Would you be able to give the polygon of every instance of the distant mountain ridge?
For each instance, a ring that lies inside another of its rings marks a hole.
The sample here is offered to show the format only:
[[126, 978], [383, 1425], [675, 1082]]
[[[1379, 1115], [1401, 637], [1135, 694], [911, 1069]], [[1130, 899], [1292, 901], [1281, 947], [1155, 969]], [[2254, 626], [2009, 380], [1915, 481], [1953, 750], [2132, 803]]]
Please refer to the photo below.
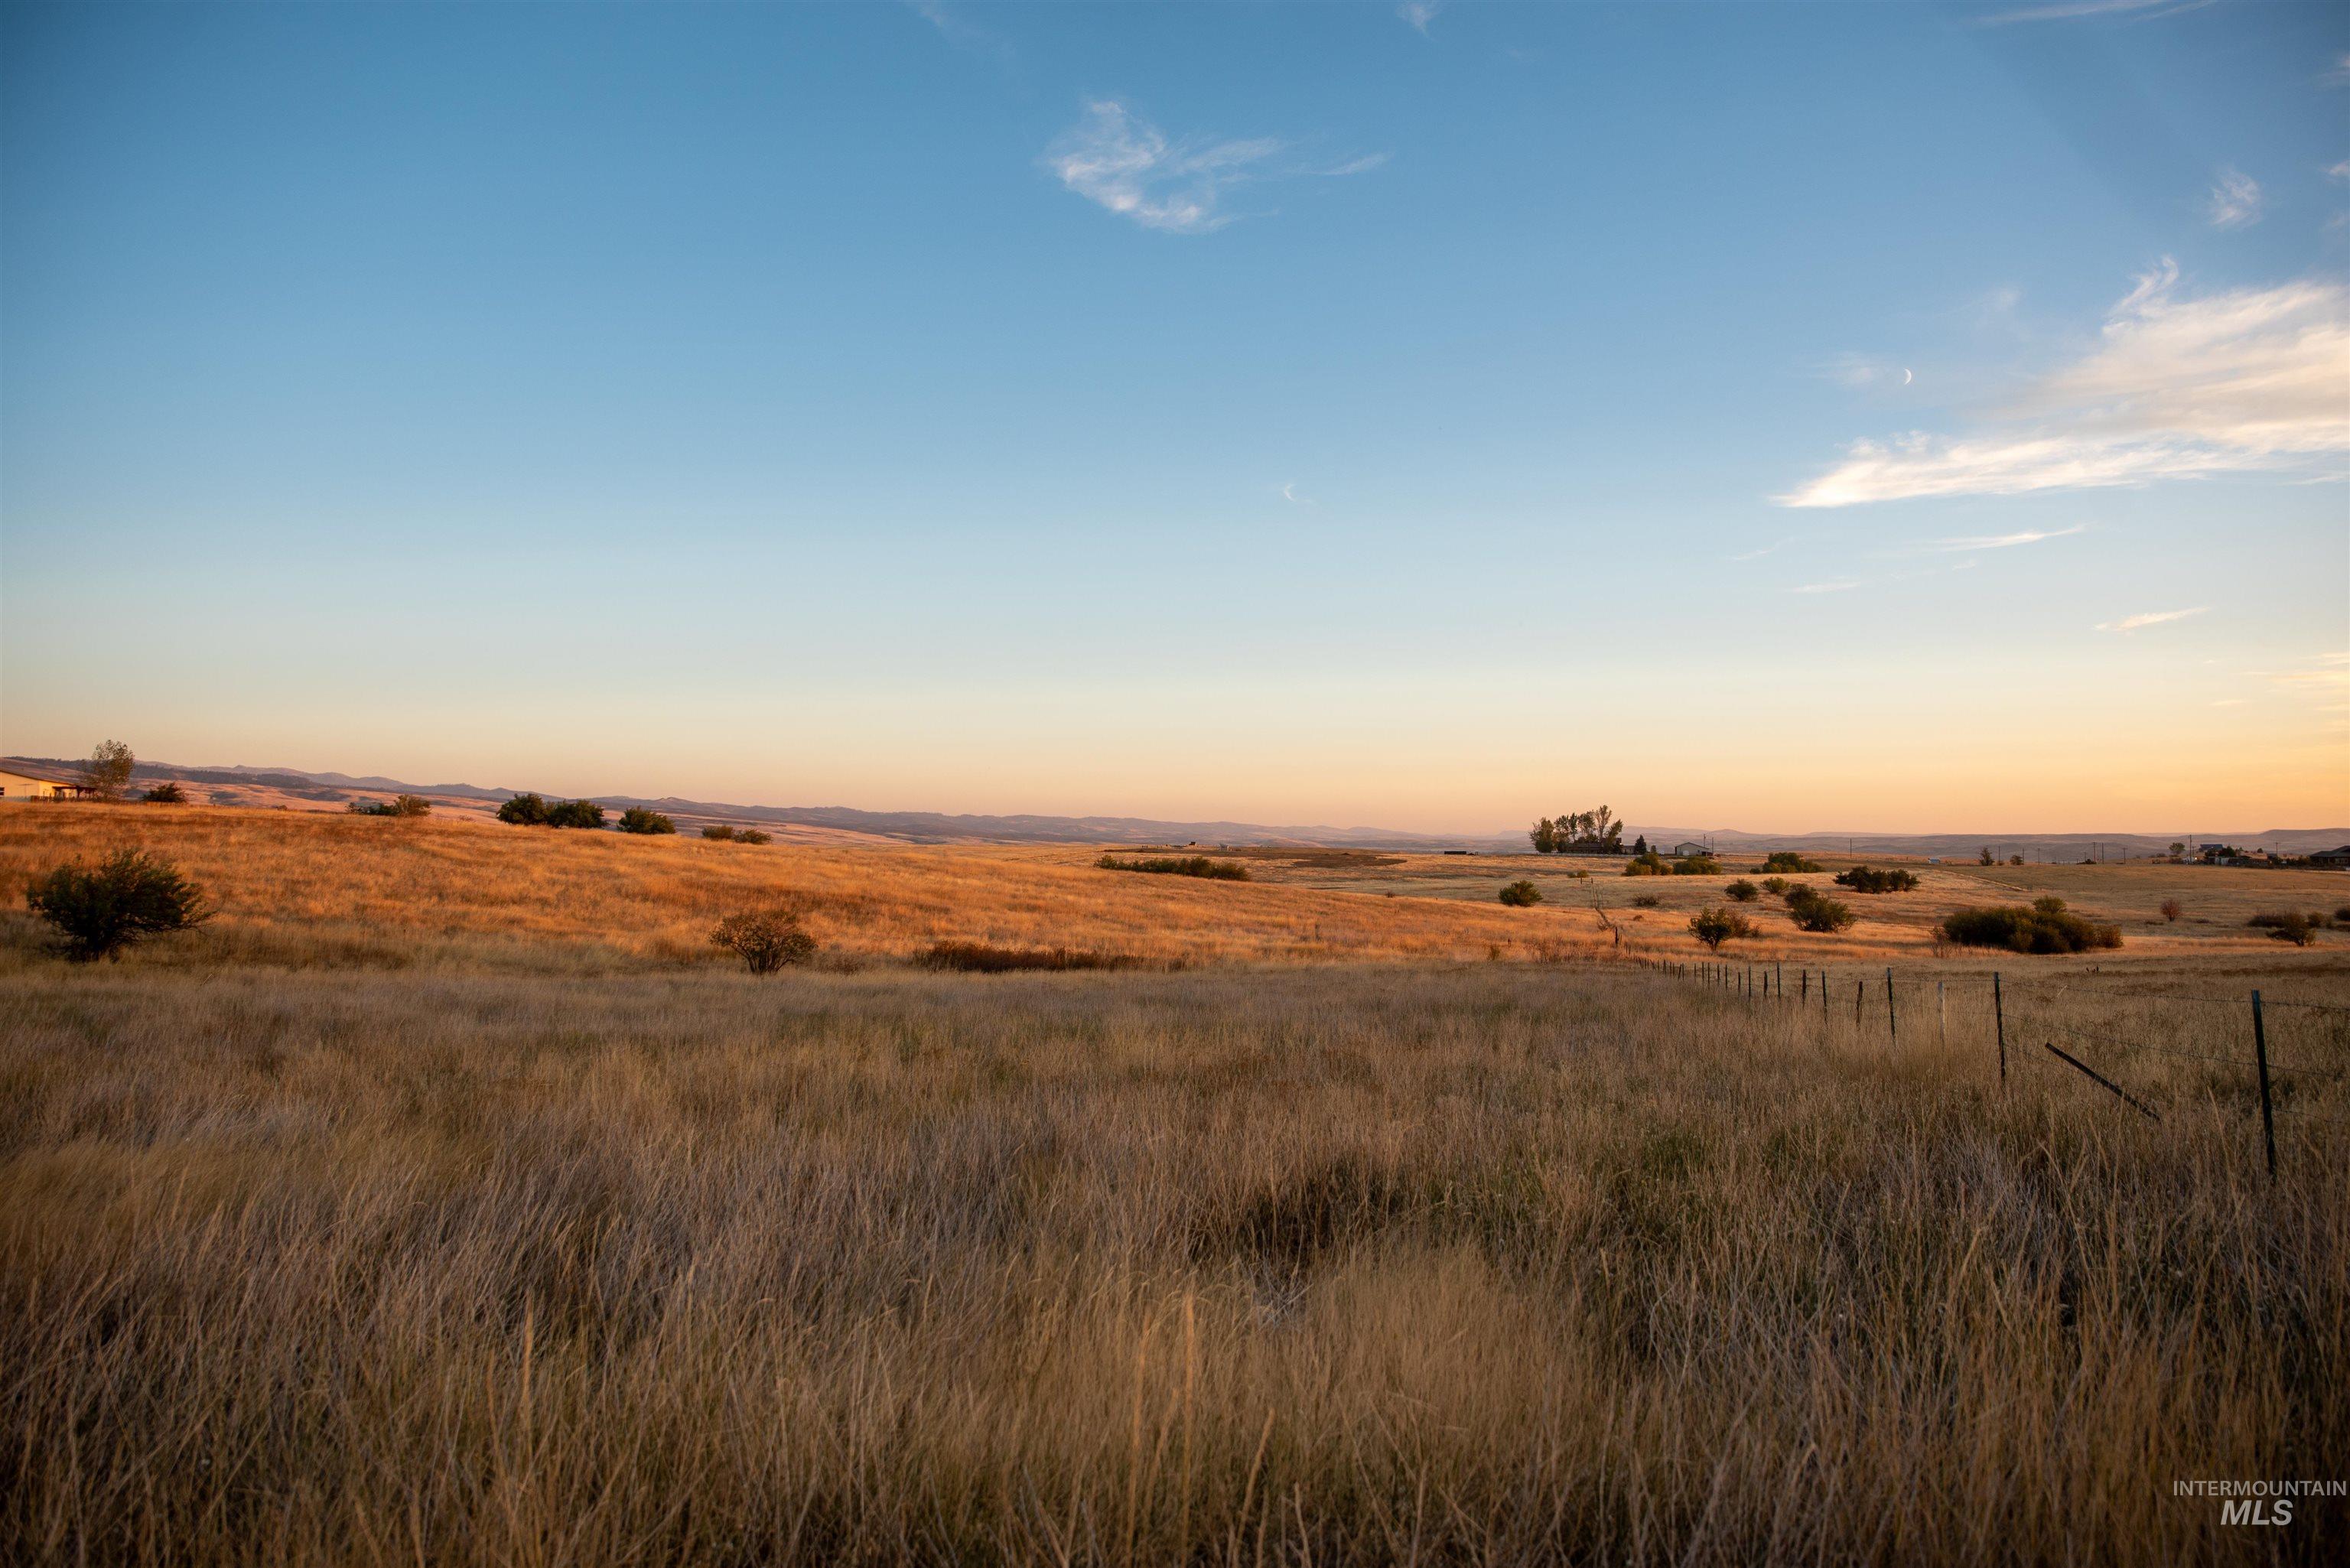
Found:
[[[1223, 820], [1186, 822], [1127, 816], [878, 812], [843, 806], [771, 806], [696, 801], [676, 797], [593, 796], [608, 809], [646, 806], [677, 817], [682, 826], [724, 823], [808, 829], [848, 837], [921, 843], [1103, 843], [1134, 845], [1217, 845], [1530, 853], [1523, 832], [1443, 835], [1364, 826], [1273, 826]], [[2350, 844], [2350, 827], [2223, 832], [2198, 830], [2175, 834], [2020, 834], [1753, 833], [1735, 829], [1634, 826], [1626, 828], [1626, 843], [1640, 836], [1660, 848], [1695, 840], [1733, 854], [1784, 849], [1821, 854], [1900, 855], [1971, 860], [1986, 846], [2002, 858], [2019, 853], [2033, 860], [2072, 861], [2092, 857], [2143, 858], [2164, 851], [2171, 842], [2220, 842], [2294, 855]], [[238, 797], [255, 790], [283, 793], [316, 806], [332, 806], [356, 795], [411, 793], [484, 814], [522, 791], [463, 784], [417, 784], [381, 776], [246, 765], [199, 766], [142, 762], [134, 772], [140, 780], [225, 786], [229, 804], [261, 804]], [[79, 767], [77, 760], [11, 758], [48, 769]]]

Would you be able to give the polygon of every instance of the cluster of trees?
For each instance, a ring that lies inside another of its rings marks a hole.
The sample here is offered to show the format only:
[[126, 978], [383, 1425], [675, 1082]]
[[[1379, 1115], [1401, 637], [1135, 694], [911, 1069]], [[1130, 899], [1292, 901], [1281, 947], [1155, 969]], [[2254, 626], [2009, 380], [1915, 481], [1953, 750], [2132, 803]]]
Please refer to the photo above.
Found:
[[706, 840], [761, 845], [771, 843], [771, 834], [754, 828], [739, 828], [723, 824], [703, 826], [700, 836]]
[[[1539, 819], [1528, 834], [1534, 849], [1541, 854], [1597, 854], [1613, 855], [1622, 853], [1623, 825], [1604, 804], [1596, 809]], [[1636, 848], [1645, 848], [1645, 839]]]
[[515, 795], [502, 805], [496, 814], [500, 821], [517, 826], [542, 826], [559, 828], [601, 829], [605, 823], [604, 808], [590, 800], [581, 799], [551, 804], [535, 792]]
[[1900, 869], [1877, 870], [1862, 864], [1835, 875], [1834, 881], [1838, 885], [1863, 894], [1879, 894], [1913, 890], [1918, 885], [1918, 878], [1912, 872]]
[[377, 816], [411, 818], [427, 815], [431, 809], [430, 803], [422, 796], [403, 793], [386, 802], [350, 801], [346, 805], [348, 814]]
[[1669, 861], [1655, 851], [1643, 848], [1637, 851], [1626, 866], [1624, 875], [1630, 877], [1676, 875], [1719, 875], [1721, 869], [1719, 860], [1710, 855], [1690, 855]]
[[1823, 869], [1822, 866], [1806, 858], [1799, 853], [1789, 851], [1778, 851], [1767, 854], [1761, 869], [1766, 873], [1816, 873]]
[[624, 810], [617, 826], [621, 832], [640, 835], [674, 835], [677, 829], [672, 819], [667, 815], [643, 807], [630, 807]]
[[2251, 928], [2265, 929], [2275, 940], [2304, 947], [2315, 944], [2318, 932], [2330, 928], [2350, 929], [2350, 906], [2346, 906], [2329, 915], [2320, 910], [2255, 913], [2247, 922]]

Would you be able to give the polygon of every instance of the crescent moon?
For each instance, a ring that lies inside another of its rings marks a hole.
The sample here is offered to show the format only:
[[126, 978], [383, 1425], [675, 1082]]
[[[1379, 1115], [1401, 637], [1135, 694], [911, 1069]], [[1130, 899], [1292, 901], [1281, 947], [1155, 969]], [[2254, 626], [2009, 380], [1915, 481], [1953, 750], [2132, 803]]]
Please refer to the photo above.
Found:
[[1905, 368], [1904, 374], [1904, 386], [1911, 384], [1914, 379], [1913, 372], [1908, 369]]

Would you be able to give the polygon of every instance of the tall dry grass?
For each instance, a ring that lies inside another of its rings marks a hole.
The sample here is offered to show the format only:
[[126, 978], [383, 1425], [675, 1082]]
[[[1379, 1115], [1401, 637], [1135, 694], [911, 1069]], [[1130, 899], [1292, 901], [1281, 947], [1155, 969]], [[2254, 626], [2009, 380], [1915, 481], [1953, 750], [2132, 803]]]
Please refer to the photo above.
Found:
[[1632, 970], [1492, 963], [972, 978], [898, 969], [764, 982], [709, 971], [614, 976], [139, 965], [77, 971], [16, 955], [0, 977], [0, 1561], [179, 1563], [1751, 1562], [2147, 1563], [2339, 1559], [2345, 1505], [2320, 1503], [2282, 1532], [2221, 1528], [2217, 1503], [2173, 1497], [2175, 1479], [2342, 1475], [2350, 1447], [2350, 1176], [2338, 1080], [2308, 1079], [2273, 1187], [2262, 1175], [2242, 1103], [2206, 1095], [2184, 1056], [2134, 1064], [2168, 1118], [2158, 1127], [2076, 1078], [2018, 1074], [2002, 1096], [1976, 1038], [1887, 1044], [1861, 1025]]

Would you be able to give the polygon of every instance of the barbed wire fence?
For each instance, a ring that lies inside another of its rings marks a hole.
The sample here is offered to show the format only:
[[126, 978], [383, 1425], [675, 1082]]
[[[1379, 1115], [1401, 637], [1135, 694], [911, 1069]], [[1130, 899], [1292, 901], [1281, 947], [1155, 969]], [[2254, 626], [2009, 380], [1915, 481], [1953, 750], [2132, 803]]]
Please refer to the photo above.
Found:
[[1898, 968], [1636, 955], [1649, 969], [1714, 989], [1746, 1005], [1777, 1010], [1846, 1041], [1881, 1043], [1887, 1049], [1981, 1050], [1984, 1066], [2005, 1094], [2026, 1084], [2094, 1085], [2125, 1108], [2159, 1123], [2167, 1111], [2199, 1103], [2242, 1110], [2256, 1120], [2260, 1158], [2275, 1177], [2279, 1125], [2331, 1137], [2350, 1136], [2350, 1108], [2336, 1087], [2350, 1081], [2350, 1004], [2265, 994], [2262, 987], [2232, 993], [2173, 986], [2148, 988], [2126, 972], [2096, 982], [2013, 972], [1900, 973]]

